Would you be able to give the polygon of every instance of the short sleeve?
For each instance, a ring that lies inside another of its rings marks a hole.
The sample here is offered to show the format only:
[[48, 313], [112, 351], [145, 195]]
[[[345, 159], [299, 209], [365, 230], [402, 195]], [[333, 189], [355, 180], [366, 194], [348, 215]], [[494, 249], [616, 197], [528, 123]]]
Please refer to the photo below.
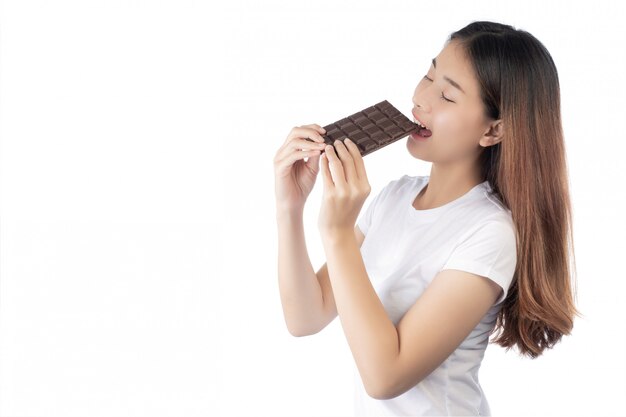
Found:
[[357, 220], [357, 224], [364, 235], [366, 235], [371, 225], [378, 206], [380, 206], [381, 202], [393, 184], [397, 183], [397, 180], [393, 180], [386, 184], [369, 202], [366, 206], [364, 212], [362, 209], [359, 219]]
[[442, 269], [457, 269], [487, 277], [502, 287], [503, 292], [495, 304], [501, 303], [506, 297], [510, 286], [513, 280], [517, 261], [516, 238], [515, 227], [511, 219], [493, 218], [486, 221], [466, 234], [455, 247]]
[[381, 196], [384, 190], [383, 188], [373, 199], [371, 199], [357, 221], [357, 225], [363, 234], [366, 235], [369, 229], [372, 222], [372, 218], [377, 205], [381, 199]]

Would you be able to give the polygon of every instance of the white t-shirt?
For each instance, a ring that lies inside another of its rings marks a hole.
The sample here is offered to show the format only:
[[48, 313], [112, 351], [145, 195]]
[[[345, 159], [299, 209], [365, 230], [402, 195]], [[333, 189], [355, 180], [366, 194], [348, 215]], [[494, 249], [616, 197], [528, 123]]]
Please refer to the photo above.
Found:
[[396, 325], [441, 269], [458, 269], [487, 277], [501, 286], [504, 292], [471, 333], [442, 364], [418, 384], [399, 396], [388, 400], [378, 400], [369, 396], [365, 390], [357, 368], [354, 363], [355, 395], [355, 416], [490, 415], [490, 408], [478, 380], [478, 371], [498, 312], [513, 280], [516, 263], [516, 234], [510, 211], [495, 196], [488, 194], [491, 188], [487, 180], [452, 202], [432, 209], [416, 210], [412, 205], [416, 196], [428, 182], [429, 176], [404, 176], [388, 183], [371, 201], [356, 223], [366, 236], [361, 247], [361, 252], [368, 275], [390, 319]]

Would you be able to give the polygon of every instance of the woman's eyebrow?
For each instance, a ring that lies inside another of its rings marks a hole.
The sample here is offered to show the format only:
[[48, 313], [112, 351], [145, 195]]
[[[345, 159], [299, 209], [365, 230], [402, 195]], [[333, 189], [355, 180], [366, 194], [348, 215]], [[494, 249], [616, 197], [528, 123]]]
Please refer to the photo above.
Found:
[[[455, 81], [444, 75], [443, 78], [453, 86], [461, 91], [465, 94], [467, 94], [466, 93], [460, 85]], [[436, 67], [436, 58], [433, 58], [432, 61], [433, 67], [437, 68]]]

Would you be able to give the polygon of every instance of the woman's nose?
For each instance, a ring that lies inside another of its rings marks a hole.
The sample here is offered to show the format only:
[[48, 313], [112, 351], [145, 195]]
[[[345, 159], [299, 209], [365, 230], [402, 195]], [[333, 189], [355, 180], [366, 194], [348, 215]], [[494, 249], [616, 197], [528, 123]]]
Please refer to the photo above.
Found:
[[414, 110], [416, 113], [421, 112], [429, 112], [430, 110], [430, 105], [426, 103], [428, 102], [422, 97], [414, 97], [413, 102], [414, 106]]
[[414, 108], [416, 112], [429, 112], [431, 108], [428, 99], [428, 89], [422, 89], [419, 93], [417, 90], [414, 92], [413, 99]]

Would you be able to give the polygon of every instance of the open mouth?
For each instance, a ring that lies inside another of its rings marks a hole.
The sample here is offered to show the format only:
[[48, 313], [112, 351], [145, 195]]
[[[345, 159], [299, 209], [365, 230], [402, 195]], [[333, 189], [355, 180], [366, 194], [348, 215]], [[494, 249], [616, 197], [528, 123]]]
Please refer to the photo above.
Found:
[[429, 130], [413, 113], [414, 118], [414, 122], [419, 126], [419, 130], [417, 132], [418, 135], [426, 138], [431, 136], [433, 131]]
[[417, 132], [418, 135], [426, 138], [431, 136], [432, 134], [432, 132], [422, 124], [418, 121], [416, 119], [415, 123], [419, 126], [419, 130]]

